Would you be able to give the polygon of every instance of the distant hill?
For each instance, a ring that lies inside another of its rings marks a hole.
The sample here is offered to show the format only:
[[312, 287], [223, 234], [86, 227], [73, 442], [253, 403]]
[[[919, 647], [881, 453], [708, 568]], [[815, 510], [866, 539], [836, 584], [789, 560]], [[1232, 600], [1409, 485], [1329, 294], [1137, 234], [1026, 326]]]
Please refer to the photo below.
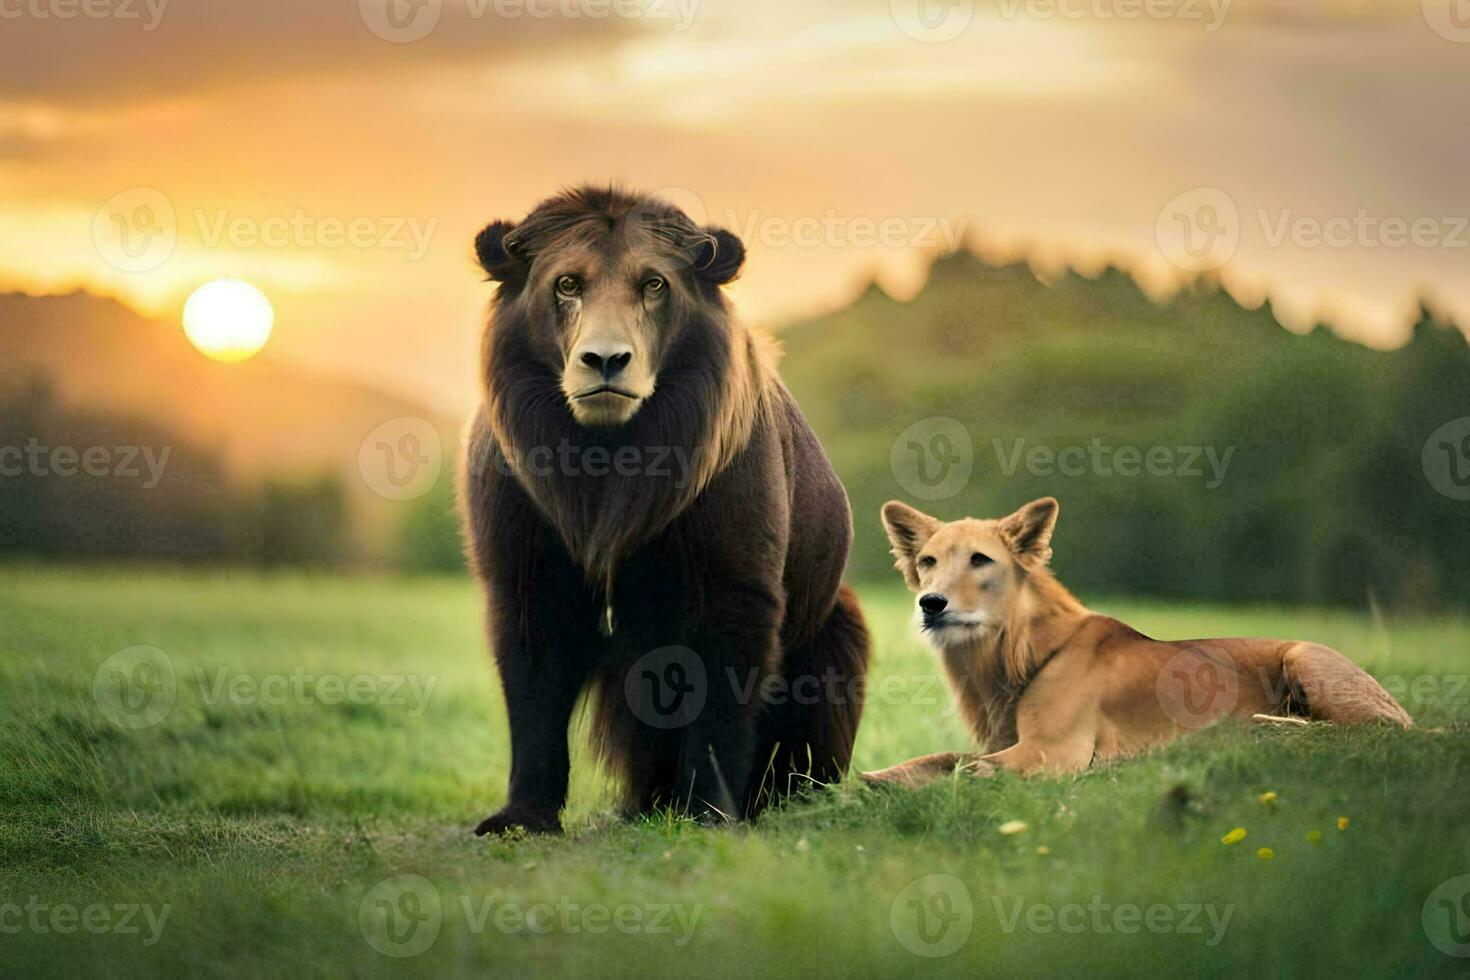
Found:
[[[899, 497], [946, 518], [1003, 514], [1037, 495], [1055, 494], [1062, 502], [1055, 561], [1066, 581], [1094, 594], [1132, 593], [1360, 603], [1370, 597], [1411, 604], [1470, 601], [1470, 503], [1442, 495], [1425, 475], [1425, 441], [1445, 422], [1470, 416], [1470, 352], [1462, 331], [1424, 311], [1406, 347], [1381, 353], [1341, 339], [1324, 327], [1302, 336], [1280, 327], [1268, 306], [1250, 310], [1211, 283], [1157, 304], [1125, 273], [1112, 268], [1093, 279], [1073, 273], [1047, 285], [1025, 264], [996, 265], [965, 253], [938, 260], [924, 289], [910, 302], [898, 302], [873, 286], [848, 308], [783, 330], [783, 375], [832, 456], [853, 500], [857, 530], [851, 573], [860, 579], [894, 574], [876, 512], [885, 500]], [[967, 438], [973, 470], [966, 481], [959, 460]]]
[[[378, 425], [404, 415], [424, 419], [438, 431], [448, 461], [456, 453], [460, 420], [443, 417], [424, 406], [355, 382], [324, 377], [271, 359], [268, 352], [241, 364], [213, 362], [194, 349], [176, 323], [149, 319], [113, 299], [80, 292], [53, 296], [0, 293], [0, 390], [16, 391], [32, 379], [44, 379], [61, 403], [174, 433], [181, 443], [218, 460], [230, 480], [249, 485], [266, 478], [308, 480], [329, 476], [343, 488], [360, 550], [367, 558], [384, 554], [406, 507], [372, 493], [358, 470], [358, 448]], [[440, 482], [452, 480], [452, 468], [447, 461]]]

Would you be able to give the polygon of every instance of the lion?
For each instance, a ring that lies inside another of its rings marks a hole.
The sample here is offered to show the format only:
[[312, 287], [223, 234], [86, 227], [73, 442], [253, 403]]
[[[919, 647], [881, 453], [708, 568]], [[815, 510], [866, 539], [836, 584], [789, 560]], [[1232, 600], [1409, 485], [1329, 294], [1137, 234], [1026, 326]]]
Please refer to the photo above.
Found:
[[662, 200], [614, 188], [579, 187], [544, 200], [521, 223], [493, 222], [475, 240], [478, 261], [497, 288], [482, 346], [483, 401], [471, 423], [461, 491], [469, 560], [485, 596], [489, 635], [508, 714], [512, 759], [506, 803], [474, 832], [559, 832], [569, 775], [568, 728], [580, 698], [591, 705], [593, 744], [621, 785], [625, 811], [638, 815], [663, 805], [709, 822], [751, 817], [801, 784], [838, 782], [850, 764], [869, 652], [868, 632], [854, 595], [841, 581], [853, 530], [847, 496], [814, 434], [777, 374], [774, 344], [733, 316], [722, 290], [744, 264], [745, 248], [729, 230], [702, 227]]
[[1076, 773], [1098, 762], [1135, 755], [1172, 740], [1179, 732], [1203, 728], [1230, 717], [1290, 723], [1311, 719], [1341, 723], [1385, 722], [1409, 728], [1410, 716], [1374, 678], [1337, 651], [1320, 644], [1267, 639], [1153, 640], [1115, 619], [1093, 613], [1072, 596], [1047, 567], [1060, 505], [1050, 497], [1034, 501], [1003, 519], [942, 522], [900, 502], [890, 501], [881, 511], [897, 567], [916, 599], [922, 629], [938, 650], [968, 726], [989, 753], [940, 753], [861, 775], [867, 783], [915, 786], [958, 771], [987, 775], [1001, 769], [1026, 775]]

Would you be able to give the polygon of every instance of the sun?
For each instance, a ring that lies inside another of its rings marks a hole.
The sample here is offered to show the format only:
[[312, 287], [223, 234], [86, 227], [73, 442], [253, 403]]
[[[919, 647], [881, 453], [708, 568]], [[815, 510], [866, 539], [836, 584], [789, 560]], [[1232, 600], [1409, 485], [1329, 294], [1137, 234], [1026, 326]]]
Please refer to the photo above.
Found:
[[240, 362], [252, 357], [264, 347], [270, 337], [274, 321], [274, 311], [269, 300], [258, 288], [242, 280], [217, 279], [200, 286], [188, 297], [183, 310], [183, 324], [186, 335], [196, 348], [212, 359], [227, 362]]

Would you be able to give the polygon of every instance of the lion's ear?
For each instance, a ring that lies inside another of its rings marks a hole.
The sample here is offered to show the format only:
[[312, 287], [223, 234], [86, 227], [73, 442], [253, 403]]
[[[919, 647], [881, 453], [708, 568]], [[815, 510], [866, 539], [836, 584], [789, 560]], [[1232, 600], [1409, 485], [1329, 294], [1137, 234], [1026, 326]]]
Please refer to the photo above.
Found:
[[475, 250], [479, 263], [491, 280], [504, 282], [515, 277], [525, 268], [521, 258], [514, 253], [512, 235], [516, 227], [513, 222], [497, 221], [488, 225], [475, 237]]
[[709, 237], [698, 244], [695, 250], [693, 268], [701, 277], [717, 284], [725, 284], [735, 279], [745, 260], [745, 248], [741, 240], [734, 234], [726, 230], [714, 227], [705, 229]]

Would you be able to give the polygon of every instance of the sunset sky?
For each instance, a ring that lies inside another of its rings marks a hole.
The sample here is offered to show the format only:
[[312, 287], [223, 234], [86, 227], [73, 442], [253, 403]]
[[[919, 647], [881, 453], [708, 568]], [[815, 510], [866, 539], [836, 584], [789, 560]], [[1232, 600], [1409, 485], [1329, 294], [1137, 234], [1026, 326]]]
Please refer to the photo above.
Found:
[[925, 256], [961, 241], [1091, 267], [1111, 256], [1157, 285], [1182, 274], [1170, 233], [1184, 213], [1227, 243], [1221, 277], [1245, 296], [1266, 291], [1289, 322], [1329, 315], [1345, 335], [1386, 346], [1403, 339], [1410, 301], [1422, 292], [1470, 323], [1470, 0], [994, 0], [474, 0], [263, 0], [228, 5], [197, 0], [89, 0], [15, 0], [0, 1], [0, 287], [50, 292], [85, 286], [176, 321], [190, 291], [215, 277], [247, 280], [268, 295], [277, 313], [267, 354], [373, 382], [456, 412], [474, 399], [475, 339], [490, 291], [472, 265], [471, 239], [490, 218], [517, 218], [540, 198], [570, 182], [613, 181], [667, 193], [701, 219], [744, 235], [751, 257], [733, 296], [747, 317], [770, 326], [842, 302], [875, 273], [898, 295], [914, 290]]

